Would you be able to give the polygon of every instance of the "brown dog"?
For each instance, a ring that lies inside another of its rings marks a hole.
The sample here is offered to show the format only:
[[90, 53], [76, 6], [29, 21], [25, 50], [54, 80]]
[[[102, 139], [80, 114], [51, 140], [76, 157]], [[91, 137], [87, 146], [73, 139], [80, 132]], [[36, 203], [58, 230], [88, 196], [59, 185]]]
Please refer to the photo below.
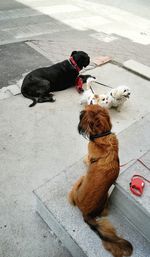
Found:
[[[109, 221], [103, 216], [106, 215], [107, 204], [108, 194], [108, 190], [118, 177], [119, 173], [118, 143], [118, 141], [114, 133], [111, 133], [111, 129], [112, 127], [108, 111], [104, 108], [98, 105], [89, 105], [85, 107], [85, 110], [81, 111], [79, 124], [78, 129], [79, 133], [86, 137], [90, 139], [88, 146], [88, 156], [86, 159], [86, 164], [88, 165], [88, 169], [86, 175], [81, 177], [74, 185], [69, 195], [69, 200], [71, 204], [78, 206], [82, 213], [85, 221], [93, 230], [97, 232], [101, 239], [105, 248], [112, 253], [112, 255], [116, 257], [129, 256], [132, 254], [133, 248], [131, 244], [127, 241], [117, 236], [115, 229]], [[97, 220], [97, 216], [101, 216], [101, 218]]]

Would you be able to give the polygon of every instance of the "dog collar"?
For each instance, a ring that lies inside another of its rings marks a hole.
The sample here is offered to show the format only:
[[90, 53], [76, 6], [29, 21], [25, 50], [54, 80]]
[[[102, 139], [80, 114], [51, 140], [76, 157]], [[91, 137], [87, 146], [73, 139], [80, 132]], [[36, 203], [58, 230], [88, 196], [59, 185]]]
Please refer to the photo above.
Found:
[[72, 56], [69, 58], [69, 60], [75, 69], [79, 72], [81, 69], [80, 69], [75, 61]]
[[103, 133], [94, 134], [96, 135], [91, 135], [89, 139], [92, 141], [95, 139], [106, 136], [110, 134], [112, 134], [112, 132], [111, 131], [107, 131]]

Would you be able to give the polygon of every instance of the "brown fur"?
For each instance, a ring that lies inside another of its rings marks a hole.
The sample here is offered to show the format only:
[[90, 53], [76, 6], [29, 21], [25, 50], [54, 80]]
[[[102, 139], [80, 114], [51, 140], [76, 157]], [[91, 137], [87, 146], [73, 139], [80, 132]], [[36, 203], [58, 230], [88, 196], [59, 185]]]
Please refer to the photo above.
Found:
[[[133, 248], [131, 244], [127, 241], [117, 236], [115, 229], [112, 225], [107, 219], [102, 216], [107, 215], [107, 210], [108, 190], [118, 177], [119, 173], [118, 143], [118, 141], [114, 133], [109, 135], [102, 137], [97, 138], [92, 141], [89, 141], [88, 148], [88, 155], [84, 161], [87, 165], [87, 171], [86, 175], [81, 177], [74, 185], [69, 195], [69, 202], [73, 204], [78, 206], [82, 213], [84, 219], [94, 231], [96, 231], [102, 240], [104, 246], [107, 250], [111, 252], [114, 257], [131, 256]], [[95, 135], [99, 133], [103, 133], [107, 131], [110, 131], [112, 127], [108, 111], [104, 108], [98, 105], [88, 105], [81, 113], [78, 127], [79, 133], [89, 138], [91, 135]], [[98, 220], [97, 216], [103, 217]]]

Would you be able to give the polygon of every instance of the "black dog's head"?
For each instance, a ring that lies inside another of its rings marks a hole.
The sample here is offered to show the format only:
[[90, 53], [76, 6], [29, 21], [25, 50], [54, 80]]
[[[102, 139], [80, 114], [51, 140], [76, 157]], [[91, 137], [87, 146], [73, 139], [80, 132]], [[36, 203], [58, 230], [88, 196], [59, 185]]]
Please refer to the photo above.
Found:
[[71, 54], [71, 55], [77, 64], [80, 69], [82, 69], [84, 67], [88, 66], [90, 62], [90, 58], [87, 53], [86, 53], [83, 51], [73, 51]]

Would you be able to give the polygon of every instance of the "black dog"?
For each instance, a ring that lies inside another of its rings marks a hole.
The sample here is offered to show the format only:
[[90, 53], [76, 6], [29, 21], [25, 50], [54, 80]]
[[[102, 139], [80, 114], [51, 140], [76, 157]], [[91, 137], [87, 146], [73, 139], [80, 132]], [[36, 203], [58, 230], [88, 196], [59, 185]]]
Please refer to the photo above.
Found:
[[[45, 102], [54, 102], [55, 100], [52, 93], [51, 92], [64, 90], [70, 87], [75, 86], [76, 80], [79, 75], [79, 71], [84, 67], [88, 66], [90, 62], [90, 58], [87, 53], [86, 53], [82, 51], [73, 51], [69, 59], [62, 62], [60, 62], [49, 67], [40, 68], [33, 71], [26, 75], [26, 76], [23, 81], [22, 87], [21, 88], [21, 92], [23, 96], [33, 100], [33, 103], [28, 106], [30, 107], [34, 106], [38, 101], [40, 103]], [[84, 82], [84, 75], [82, 75], [82, 79]]]

